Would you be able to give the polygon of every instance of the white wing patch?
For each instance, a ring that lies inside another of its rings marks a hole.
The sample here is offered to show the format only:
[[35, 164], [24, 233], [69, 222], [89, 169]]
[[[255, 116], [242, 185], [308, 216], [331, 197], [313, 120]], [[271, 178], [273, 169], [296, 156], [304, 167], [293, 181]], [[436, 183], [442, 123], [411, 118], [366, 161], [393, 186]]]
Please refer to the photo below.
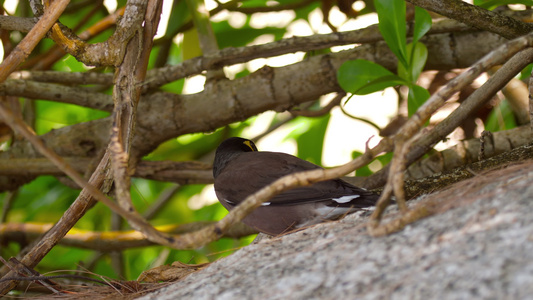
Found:
[[271, 202], [265, 202], [260, 205], [262, 206], [267, 206], [271, 204]]
[[339, 198], [333, 198], [332, 200], [340, 204], [347, 203], [355, 199], [360, 197], [360, 195], [346, 195], [348, 196], [343, 196]]
[[232, 201], [227, 199], [221, 199], [230, 205], [235, 206], [236, 205], [235, 202]]

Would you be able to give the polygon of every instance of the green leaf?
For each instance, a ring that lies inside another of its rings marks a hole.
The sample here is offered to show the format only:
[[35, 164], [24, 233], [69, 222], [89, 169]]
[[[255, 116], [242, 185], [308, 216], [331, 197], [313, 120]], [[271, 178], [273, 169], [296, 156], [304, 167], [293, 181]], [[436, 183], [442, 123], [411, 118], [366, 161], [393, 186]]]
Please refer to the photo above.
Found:
[[509, 105], [507, 100], [500, 102], [497, 106], [493, 108], [485, 122], [485, 130], [493, 132], [498, 131], [511, 129], [516, 127], [517, 125], [515, 121], [514, 115]]
[[426, 46], [422, 43], [418, 42], [413, 48], [413, 44], [408, 45], [408, 48], [410, 48], [410, 57], [411, 77], [414, 83], [417, 80], [423, 70], [427, 60], [428, 55], [428, 51]]
[[168, 35], [173, 34], [184, 24], [191, 18], [188, 7], [185, 1], [174, 1], [167, 25], [166, 34]]
[[307, 160], [319, 165], [323, 164], [322, 163], [322, 156], [324, 140], [327, 127], [330, 117], [329, 113], [317, 118], [303, 118], [304, 121], [309, 124], [309, 128], [299, 136], [295, 137], [297, 144], [298, 149], [297, 156], [305, 160]]
[[[359, 177], [364, 177], [369, 176], [375, 173], [376, 172], [371, 170], [370, 165], [376, 163], [376, 162], [382, 166], [384, 166], [388, 164], [392, 159], [393, 152], [389, 153], [386, 153], [375, 158], [372, 163], [364, 166], [356, 170], [356, 176]], [[352, 154], [352, 159], [354, 159], [362, 155], [363, 155], [363, 153], [358, 151], [353, 151]]]
[[397, 57], [400, 63], [407, 67], [406, 34], [406, 26], [405, 22], [406, 16], [406, 8], [404, 0], [374, 0], [374, 2], [378, 15], [380, 31], [384, 39], [391, 50]]
[[432, 25], [432, 20], [430, 14], [424, 9], [419, 7], [415, 7], [415, 21], [413, 33], [413, 44], [416, 44], [420, 39], [423, 36], [428, 32]]
[[[356, 176], [359, 177], [366, 177], [372, 175], [373, 173], [367, 165], [364, 166], [356, 170]], [[354, 159], [358, 157], [363, 155], [363, 153], [358, 151], [353, 151], [352, 154], [352, 159]]]
[[366, 60], [358, 59], [359, 60], [348, 61], [342, 64], [337, 73], [339, 85], [347, 92], [362, 95], [367, 94], [381, 90], [387, 87], [406, 83], [405, 81], [380, 65]]
[[417, 85], [413, 85], [409, 87], [408, 100], [408, 115], [411, 116], [418, 110], [418, 108], [424, 104], [430, 96], [429, 92], [425, 89], [424, 88]]
[[409, 54], [409, 70], [407, 70], [401, 65], [398, 66], [398, 75], [402, 78], [409, 82], [414, 84], [417, 80], [424, 68], [428, 56], [428, 52], [427, 47], [423, 44], [419, 42], [413, 49], [413, 43], [407, 44], [407, 50]]
[[388, 87], [399, 85], [407, 84], [408, 83], [396, 75], [392, 74], [393, 75], [383, 76], [371, 81], [367, 84], [363, 86], [354, 93], [360, 95], [364, 95], [372, 93], [383, 90]]

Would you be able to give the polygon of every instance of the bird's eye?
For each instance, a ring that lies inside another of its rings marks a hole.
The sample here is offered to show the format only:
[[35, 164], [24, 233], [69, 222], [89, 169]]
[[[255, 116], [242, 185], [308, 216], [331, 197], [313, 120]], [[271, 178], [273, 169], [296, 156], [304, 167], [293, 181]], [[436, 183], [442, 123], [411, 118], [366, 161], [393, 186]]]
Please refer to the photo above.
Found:
[[243, 144], [245, 144], [250, 150], [250, 151], [254, 152], [252, 151], [258, 151], [256, 147], [253, 142], [252, 142], [248, 140], [244, 141]]

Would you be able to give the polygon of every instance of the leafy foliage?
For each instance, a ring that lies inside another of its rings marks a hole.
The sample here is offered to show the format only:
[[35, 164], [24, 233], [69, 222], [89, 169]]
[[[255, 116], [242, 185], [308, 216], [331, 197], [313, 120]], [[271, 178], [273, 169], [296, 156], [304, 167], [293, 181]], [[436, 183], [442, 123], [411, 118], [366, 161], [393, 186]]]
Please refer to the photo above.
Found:
[[426, 46], [419, 42], [420, 38], [428, 32], [432, 23], [431, 17], [428, 12], [419, 7], [415, 7], [415, 23], [413, 33], [412, 42], [407, 43], [405, 18], [406, 20], [405, 2], [401, 0], [374, 0], [379, 19], [379, 28], [385, 41], [391, 50], [399, 60], [397, 75], [370, 61], [358, 60], [345, 62], [339, 70], [337, 75], [339, 83], [344, 90], [350, 93], [361, 95], [372, 93], [388, 87], [399, 85], [405, 85], [409, 87], [408, 102], [408, 111], [411, 116], [429, 97], [427, 90], [417, 85], [416, 82], [426, 63], [428, 54]]

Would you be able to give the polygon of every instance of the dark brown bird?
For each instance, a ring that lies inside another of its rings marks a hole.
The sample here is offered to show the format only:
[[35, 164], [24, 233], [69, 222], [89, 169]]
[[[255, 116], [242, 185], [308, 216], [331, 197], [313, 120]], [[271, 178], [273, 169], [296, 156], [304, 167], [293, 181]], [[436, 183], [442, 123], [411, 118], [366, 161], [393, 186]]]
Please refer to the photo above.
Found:
[[[272, 235], [276, 235], [289, 231], [329, 220], [333, 220], [353, 212], [375, 205], [379, 196], [364, 189], [352, 185], [340, 179], [335, 179], [316, 183], [310, 186], [300, 187], [283, 192], [264, 203], [245, 218], [243, 222], [259, 231]], [[255, 192], [284, 176], [293, 173], [320, 168], [316, 165], [286, 153], [272, 152], [259, 152], [252, 141], [236, 137], [232, 137], [222, 142], [217, 149], [213, 169], [215, 192], [220, 202], [226, 209], [230, 210]]]

